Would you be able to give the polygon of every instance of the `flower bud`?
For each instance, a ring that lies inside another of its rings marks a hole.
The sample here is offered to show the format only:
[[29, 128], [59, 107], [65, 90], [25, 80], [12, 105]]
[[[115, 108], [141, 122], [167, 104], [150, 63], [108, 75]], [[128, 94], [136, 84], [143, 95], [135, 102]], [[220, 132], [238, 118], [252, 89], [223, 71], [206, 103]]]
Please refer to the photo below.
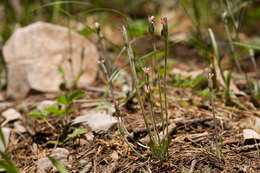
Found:
[[144, 87], [144, 91], [147, 93], [149, 93], [150, 89], [149, 90], [149, 86], [145, 85]]
[[95, 22], [94, 25], [96, 29], [99, 29], [100, 28], [100, 24], [97, 22]]
[[161, 19], [161, 24], [163, 25], [167, 25], [167, 18], [165, 17]]
[[104, 58], [100, 58], [97, 62], [99, 64], [104, 64], [105, 60]]
[[148, 16], [148, 21], [150, 24], [154, 24], [154, 21], [155, 17], [153, 16]]
[[117, 105], [119, 104], [119, 101], [118, 100], [114, 100], [114, 104]]
[[163, 26], [162, 30], [161, 31], [161, 36], [163, 36], [165, 38], [169, 37], [168, 36], [168, 29], [167, 18], [165, 17], [161, 19], [161, 23]]

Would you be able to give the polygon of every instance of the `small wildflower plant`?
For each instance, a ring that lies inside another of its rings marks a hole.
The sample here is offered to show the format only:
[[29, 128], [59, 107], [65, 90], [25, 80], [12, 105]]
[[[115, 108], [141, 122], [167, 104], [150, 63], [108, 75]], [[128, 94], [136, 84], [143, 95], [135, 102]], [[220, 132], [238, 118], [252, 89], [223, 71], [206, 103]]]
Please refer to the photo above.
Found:
[[[129, 59], [130, 66], [134, 85], [136, 92], [139, 105], [140, 105], [142, 114], [150, 141], [149, 143], [149, 147], [153, 155], [153, 157], [161, 161], [166, 160], [168, 156], [168, 146], [170, 141], [170, 137], [168, 133], [168, 113], [167, 106], [166, 83], [166, 75], [167, 61], [168, 33], [168, 29], [167, 18], [162, 18], [161, 20], [162, 28], [161, 35], [164, 41], [164, 71], [163, 80], [164, 86], [163, 84], [163, 88], [161, 84], [160, 73], [157, 79], [158, 83], [160, 99], [161, 114], [161, 118], [162, 134], [160, 134], [155, 120], [154, 105], [152, 98], [152, 89], [150, 79], [150, 71], [155, 70], [155, 67], [149, 68], [151, 67], [143, 67], [142, 69], [145, 75], [145, 81], [144, 90], [147, 94], [149, 109], [150, 118], [152, 125], [150, 126], [148, 122], [148, 116], [144, 106], [145, 105], [144, 101], [141, 96], [139, 85], [139, 81], [136, 70], [135, 58], [133, 50], [128, 35], [126, 28], [123, 25], [122, 32], [125, 45]], [[155, 52], [156, 50], [154, 35], [155, 27], [154, 29], [155, 18], [149, 15], [148, 20], [149, 25], [148, 30], [149, 33], [153, 39], [153, 46]], [[164, 90], [164, 104], [162, 97], [162, 89]]]
[[[149, 148], [154, 158], [164, 162], [168, 157], [168, 146], [170, 141], [170, 137], [168, 133], [168, 116], [167, 105], [166, 82], [167, 54], [168, 40], [168, 29], [167, 18], [162, 18], [161, 20], [162, 28], [161, 35], [164, 41], [164, 65], [163, 86], [161, 83], [161, 78], [159, 73], [157, 79], [159, 91], [161, 115], [160, 114], [162, 131], [163, 132], [159, 133], [159, 127], [155, 120], [154, 104], [153, 99], [153, 86], [150, 77], [155, 71], [160, 72], [159, 66], [155, 66], [154, 64], [158, 64], [159, 62], [158, 58], [152, 58], [158, 61], [157, 63], [150, 63], [152, 64], [151, 68], [149, 63], [141, 68], [143, 72], [143, 79], [144, 83], [142, 86], [140, 80], [137, 74], [136, 66], [136, 62], [133, 49], [131, 43], [128, 36], [128, 31], [124, 25], [120, 30], [123, 36], [124, 44], [124, 48], [127, 52], [134, 87], [134, 91], [137, 96], [138, 102], [141, 108], [142, 115], [149, 138], [149, 147], [134, 139], [125, 127], [120, 109], [120, 101], [115, 97], [114, 90], [112, 82], [113, 75], [116, 71], [112, 71], [110, 59], [106, 57], [101, 57], [98, 62], [104, 73], [108, 82], [109, 91], [113, 101], [116, 112], [116, 116], [118, 119], [118, 127], [121, 134], [124, 140], [128, 145], [138, 156], [143, 157], [141, 153], [136, 150], [136, 147], [139, 146]], [[155, 16], [148, 16], [148, 33], [152, 38], [153, 42], [153, 46], [154, 52], [157, 52], [155, 41], [154, 26], [155, 20]], [[94, 25], [97, 34], [101, 43], [103, 51], [103, 54], [107, 55], [102, 32], [99, 23], [95, 22]], [[147, 99], [150, 117], [149, 118], [145, 109], [145, 102]], [[143, 98], [141, 92], [141, 88], [146, 94], [146, 99]], [[130, 143], [128, 140], [134, 141], [134, 144]], [[149, 120], [151, 121], [152, 125], [149, 125]]]

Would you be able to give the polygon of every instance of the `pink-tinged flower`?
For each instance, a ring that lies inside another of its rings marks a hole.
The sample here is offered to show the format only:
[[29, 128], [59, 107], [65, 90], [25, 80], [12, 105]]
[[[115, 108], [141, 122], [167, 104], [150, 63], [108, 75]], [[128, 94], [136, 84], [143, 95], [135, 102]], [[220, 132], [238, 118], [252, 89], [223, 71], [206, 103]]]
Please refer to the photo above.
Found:
[[214, 73], [209, 72], [208, 75], [208, 79], [211, 79], [214, 75]]
[[144, 91], [147, 93], [149, 93], [150, 89], [149, 90], [149, 86], [145, 85], [144, 87]]
[[126, 31], [126, 28], [123, 24], [122, 28], [122, 32]]
[[98, 60], [97, 63], [100, 64], [104, 64], [105, 60], [102, 58]]
[[148, 22], [152, 24], [154, 23], [154, 21], [155, 17], [153, 16], [148, 16]]
[[224, 20], [227, 16], [227, 12], [225, 10], [222, 14], [222, 18], [223, 16]]
[[167, 18], [165, 17], [161, 19], [161, 24], [166, 25], [167, 25]]
[[143, 73], [149, 73], [150, 69], [149, 67], [144, 67], [141, 69], [145, 72]]
[[122, 117], [119, 117], [117, 118], [119, 123], [123, 122], [122, 121]]
[[114, 104], [117, 105], [119, 104], [119, 101], [118, 100], [114, 100]]
[[97, 30], [100, 26], [101, 25], [97, 22], [95, 22], [94, 25]]

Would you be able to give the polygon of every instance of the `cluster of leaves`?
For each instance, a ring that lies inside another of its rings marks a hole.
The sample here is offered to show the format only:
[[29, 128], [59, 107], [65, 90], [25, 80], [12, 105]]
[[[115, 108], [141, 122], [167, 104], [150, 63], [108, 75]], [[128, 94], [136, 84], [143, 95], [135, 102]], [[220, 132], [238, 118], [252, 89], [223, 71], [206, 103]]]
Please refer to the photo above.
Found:
[[[65, 126], [70, 126], [71, 123], [66, 124], [63, 122], [65, 117], [66, 116], [70, 113], [74, 111], [73, 110], [71, 107], [73, 101], [81, 97], [85, 94], [84, 91], [80, 90], [75, 90], [68, 94], [65, 93], [57, 98], [57, 103], [54, 104], [46, 108], [42, 111], [37, 109], [32, 110], [29, 114], [29, 117], [33, 118], [37, 118], [42, 119], [52, 128], [53, 128], [46, 118], [50, 115], [55, 115], [60, 117], [62, 121], [62, 124], [65, 130], [66, 129], [68, 128]], [[66, 142], [70, 139], [74, 138], [81, 135], [82, 134], [86, 133], [86, 130], [84, 129], [75, 129], [71, 134], [67, 134], [67, 130], [64, 132], [65, 133], [60, 135], [63, 136], [63, 137], [60, 142], [56, 141], [52, 142], [56, 144], [58, 142], [60, 145]]]

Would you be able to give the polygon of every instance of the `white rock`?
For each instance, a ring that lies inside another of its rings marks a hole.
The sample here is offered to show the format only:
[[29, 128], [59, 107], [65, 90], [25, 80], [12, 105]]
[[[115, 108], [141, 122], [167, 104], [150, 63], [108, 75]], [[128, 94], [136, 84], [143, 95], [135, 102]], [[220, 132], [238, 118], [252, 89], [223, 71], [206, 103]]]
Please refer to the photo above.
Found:
[[14, 109], [12, 108], [11, 108], [7, 110], [2, 113], [2, 115], [5, 119], [6, 120], [2, 123], [2, 127], [3, 126], [10, 121], [17, 120], [17, 119], [21, 119], [21, 114]]
[[49, 107], [54, 104], [58, 102], [50, 100], [49, 100], [45, 100], [41, 102], [37, 105], [37, 109], [38, 109], [42, 111], [48, 107]]
[[97, 112], [91, 111], [93, 112], [89, 112], [86, 114], [78, 117], [73, 120], [73, 124], [83, 123], [84, 124], [88, 125], [91, 129], [97, 133], [101, 132], [105, 132], [111, 127], [118, 122], [117, 119], [108, 114]]
[[[8, 146], [9, 142], [10, 133], [10, 129], [8, 128], [2, 128], [2, 130], [4, 137], [6, 146]], [[1, 139], [0, 140], [0, 149], [1, 151], [5, 151], [4, 145]]]
[[85, 135], [86, 139], [89, 141], [93, 141], [94, 137], [93, 133], [90, 131], [91, 132], [87, 132]]
[[45, 169], [52, 167], [52, 164], [50, 160], [46, 157], [39, 159], [37, 163], [37, 171], [38, 173], [45, 172]]
[[113, 161], [118, 161], [119, 157], [117, 152], [116, 151], [112, 151], [114, 152], [109, 156], [111, 157]]
[[[94, 81], [98, 67], [97, 61], [98, 57], [97, 49], [92, 43], [82, 36], [73, 31], [70, 32], [69, 28], [43, 22], [38, 22], [19, 29], [18, 28], [6, 43], [3, 48], [3, 54], [8, 70], [8, 81], [7, 96], [15, 98], [24, 98], [31, 88], [43, 92], [55, 92], [59, 90], [60, 84], [64, 81], [58, 70], [58, 66], [61, 65], [65, 72], [67, 79], [71, 81], [73, 79], [78, 75], [82, 67], [85, 72], [79, 80], [78, 87], [83, 87], [88, 85]], [[81, 57], [83, 49], [84, 60], [81, 63]], [[71, 66], [68, 59], [71, 58]], [[70, 39], [70, 34], [71, 32], [71, 42]]]
[[244, 140], [248, 140], [253, 139], [260, 140], [260, 135], [253, 130], [251, 129], [245, 129], [244, 128], [243, 133]]
[[[63, 148], [57, 148], [52, 152], [51, 156], [55, 158], [54, 159], [61, 163], [64, 166], [68, 164], [68, 158], [67, 160], [69, 153], [69, 151]], [[39, 159], [37, 163], [37, 172], [45, 172], [45, 169], [52, 167], [53, 165], [50, 160], [46, 157]]]
[[55, 159], [61, 163], [61, 164], [66, 165], [68, 164], [68, 159], [69, 151], [67, 149], [61, 148], [56, 148], [52, 153], [52, 155]]
[[21, 121], [17, 121], [15, 122], [14, 123], [14, 128], [21, 133], [25, 133], [26, 131], [25, 127], [21, 124]]
[[13, 106], [15, 104], [12, 102], [0, 102], [0, 112], [1, 112], [8, 108]]

